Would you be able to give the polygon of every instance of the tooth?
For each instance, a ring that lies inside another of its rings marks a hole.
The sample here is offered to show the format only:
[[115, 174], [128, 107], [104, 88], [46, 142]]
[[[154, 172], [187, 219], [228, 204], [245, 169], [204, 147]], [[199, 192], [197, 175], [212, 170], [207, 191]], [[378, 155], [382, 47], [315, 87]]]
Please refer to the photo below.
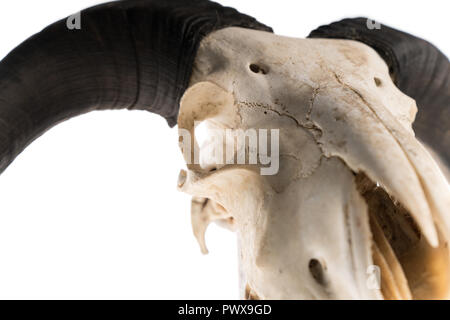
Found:
[[[373, 234], [374, 246], [374, 253], [379, 256], [373, 258], [386, 264], [382, 268], [381, 277], [384, 277], [386, 272], [388, 279], [382, 280], [382, 287], [381, 289], [386, 299], [388, 299], [389, 293], [384, 292], [383, 284], [389, 288], [394, 286], [399, 299], [406, 300], [411, 300], [412, 296], [407, 279], [404, 273], [403, 269], [385, 236], [378, 223], [375, 219], [371, 219], [371, 229]], [[389, 280], [394, 281], [394, 284], [387, 284], [384, 282]]]
[[[322, 131], [322, 136], [318, 139], [326, 156], [339, 156], [354, 172], [363, 172], [373, 181], [379, 182], [387, 192], [406, 207], [416, 221], [424, 235], [433, 247], [438, 246], [438, 238], [427, 197], [415, 169], [405, 151], [391, 133], [368, 106], [360, 99], [356, 99], [353, 91], [330, 87], [316, 95], [311, 117], [314, 122]], [[404, 130], [401, 136], [411, 134]]]
[[355, 275], [357, 282], [361, 284], [359, 290], [363, 299], [381, 299], [383, 298], [380, 291], [370, 287], [367, 282], [368, 280], [368, 272], [373, 264], [372, 243], [372, 233], [370, 227], [370, 220], [368, 208], [366, 202], [358, 191], [358, 186], [354, 183], [348, 193], [349, 200], [346, 207], [347, 224], [349, 229], [351, 238], [353, 262], [355, 270]]
[[402, 298], [400, 291], [395, 281], [395, 279], [388, 264], [376, 243], [373, 243], [373, 256], [374, 264], [380, 268], [381, 284], [381, 289], [384, 299], [389, 300], [401, 300]]

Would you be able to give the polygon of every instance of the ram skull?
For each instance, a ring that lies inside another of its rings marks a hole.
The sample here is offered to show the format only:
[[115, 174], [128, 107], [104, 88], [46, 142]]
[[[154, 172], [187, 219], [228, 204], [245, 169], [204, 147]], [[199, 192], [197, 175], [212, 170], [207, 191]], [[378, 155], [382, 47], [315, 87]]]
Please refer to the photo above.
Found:
[[[69, 30], [65, 20], [58, 22], [23, 43], [0, 63], [0, 132], [1, 170], [5, 168], [30, 142], [56, 123], [76, 115], [93, 110], [125, 108], [148, 110], [164, 116], [171, 126], [178, 122], [181, 148], [188, 168], [180, 173], [178, 189], [193, 196], [191, 209], [193, 229], [203, 252], [207, 252], [204, 235], [208, 224], [215, 221], [235, 231], [238, 237], [242, 297], [248, 299], [397, 299], [449, 298], [450, 286], [448, 243], [450, 235], [450, 187], [443, 173], [448, 165], [449, 140], [448, 127], [448, 59], [432, 46], [414, 37], [389, 28], [381, 37], [361, 27], [362, 19], [352, 19], [320, 29], [308, 39], [296, 39], [274, 35], [270, 29], [250, 17], [208, 1], [135, 1], [115, 2], [81, 11], [82, 30]], [[420, 69], [428, 82], [425, 90], [411, 77], [412, 63], [426, 61], [426, 67]], [[245, 145], [247, 132], [270, 133], [264, 136], [257, 135], [257, 147]], [[210, 139], [199, 145], [197, 130], [204, 123]], [[256, 162], [247, 154], [241, 162], [234, 162], [241, 150], [253, 152]], [[244, 132], [244, 148], [237, 147], [235, 137]], [[416, 101], [429, 109], [419, 109], [416, 129], [412, 127], [418, 111]], [[269, 139], [271, 148], [261, 148]], [[218, 157], [218, 149], [228, 150]], [[419, 132], [424, 144], [414, 135]], [[410, 43], [418, 44], [410, 51]]]
[[[448, 277], [449, 195], [448, 184], [430, 156], [414, 135], [411, 126], [417, 110], [414, 100], [399, 91], [392, 81], [386, 64], [373, 49], [356, 41], [317, 39], [291, 39], [259, 31], [234, 28], [227, 28], [209, 35], [200, 46], [190, 86], [182, 99], [178, 123], [179, 129], [195, 133], [194, 126], [204, 121], [214, 133], [221, 130], [279, 129], [279, 173], [272, 175], [261, 175], [261, 164], [246, 166], [217, 161], [214, 151], [221, 149], [222, 145], [210, 146], [220, 139], [212, 139], [200, 148], [200, 165], [188, 163], [189, 171], [180, 173], [180, 189], [194, 196], [192, 211], [194, 230], [205, 253], [204, 234], [208, 221], [220, 220], [231, 225], [237, 231], [242, 275], [242, 295], [270, 299], [356, 299], [430, 297], [444, 297], [448, 291]], [[367, 272], [373, 264], [380, 267], [382, 282], [381, 291], [369, 286]]]

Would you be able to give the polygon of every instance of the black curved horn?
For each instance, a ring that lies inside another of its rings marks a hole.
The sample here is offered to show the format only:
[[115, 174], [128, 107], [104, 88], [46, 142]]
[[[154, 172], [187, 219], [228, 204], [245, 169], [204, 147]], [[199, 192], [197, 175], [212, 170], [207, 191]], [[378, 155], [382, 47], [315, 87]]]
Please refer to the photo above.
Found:
[[377, 25], [366, 18], [356, 18], [354, 19], [346, 19], [319, 28], [311, 32], [309, 38], [333, 38], [357, 40], [370, 46], [377, 51], [389, 66], [392, 79], [401, 91], [416, 100], [419, 110], [413, 126], [417, 136], [437, 152], [450, 168], [450, 64], [448, 58], [436, 47], [424, 40], [381, 24]]
[[71, 117], [94, 110], [113, 109], [135, 109], [151, 111], [165, 117], [171, 126], [176, 124], [180, 98], [188, 85], [194, 58], [201, 39], [212, 31], [229, 26], [236, 26], [269, 31], [272, 30], [253, 19], [234, 10], [206, 0], [128, 0], [112, 2], [87, 9], [80, 13], [80, 29], [69, 30], [66, 19], [57, 22], [22, 43], [0, 62], [0, 173], [4, 170], [26, 146], [52, 126]]

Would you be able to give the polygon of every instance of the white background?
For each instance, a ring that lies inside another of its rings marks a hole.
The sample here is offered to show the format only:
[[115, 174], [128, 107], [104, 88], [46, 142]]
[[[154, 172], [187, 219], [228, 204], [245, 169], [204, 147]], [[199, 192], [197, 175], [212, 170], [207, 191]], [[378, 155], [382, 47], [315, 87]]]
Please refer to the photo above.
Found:
[[[79, 299], [238, 299], [236, 244], [232, 233], [212, 225], [206, 235], [210, 252], [209, 256], [202, 256], [191, 232], [190, 219], [190, 197], [176, 191], [177, 172], [184, 166], [177, 144], [177, 131], [170, 130], [163, 119], [153, 114], [135, 111], [96, 112], [73, 119], [55, 127], [27, 148], [0, 177], [0, 298]], [[409, 32], [433, 42], [446, 54], [450, 53], [447, 20], [446, 1], [332, 1], [278, 1], [221, 0], [222, 4], [234, 7], [273, 27], [276, 33], [296, 37], [304, 37], [316, 27], [347, 17], [365, 16]], [[2, 0], [0, 4], [0, 59], [22, 41], [54, 21], [103, 1], [87, 0], [68, 1], [54, 0]]]

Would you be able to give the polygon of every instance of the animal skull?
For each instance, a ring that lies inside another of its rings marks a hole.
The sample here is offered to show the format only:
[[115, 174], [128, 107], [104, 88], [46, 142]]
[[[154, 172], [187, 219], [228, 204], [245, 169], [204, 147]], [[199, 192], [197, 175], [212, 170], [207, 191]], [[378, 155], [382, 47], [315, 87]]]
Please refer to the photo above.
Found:
[[[207, 0], [121, 0], [89, 8], [76, 15], [81, 21], [80, 29], [71, 27], [73, 17], [56, 22], [21, 44], [0, 62], [0, 173], [35, 139], [61, 121], [93, 110], [116, 109], [144, 110], [162, 115], [172, 127], [178, 122], [182, 150], [188, 169], [180, 174], [178, 187], [193, 196], [192, 219], [195, 234], [203, 252], [207, 252], [204, 236], [208, 224], [214, 220], [235, 231], [238, 237], [241, 274], [241, 296], [250, 299], [395, 299], [448, 298], [450, 287], [448, 243], [450, 235], [450, 187], [436, 163], [414, 133], [442, 159], [443, 169], [450, 164], [450, 80], [450, 63], [439, 50], [424, 40], [385, 26], [367, 28], [369, 21], [363, 18], [347, 19], [314, 30], [308, 39], [292, 39], [274, 35], [271, 29], [249, 16]], [[205, 124], [211, 139], [198, 147], [196, 131], [200, 122]], [[266, 145], [270, 130], [270, 149]]]
[[[204, 234], [210, 221], [220, 221], [237, 232], [239, 247], [242, 297], [257, 299], [378, 299], [447, 298], [449, 291], [449, 260], [447, 244], [450, 236], [450, 188], [442, 173], [424, 147], [415, 137], [411, 126], [417, 110], [414, 100], [399, 91], [391, 80], [387, 65], [373, 49], [359, 42], [348, 40], [286, 38], [264, 32], [239, 28], [227, 28], [212, 33], [202, 41], [196, 58], [190, 87], [183, 96], [178, 121], [181, 137], [186, 129], [195, 140], [195, 127], [200, 122], [206, 123], [209, 130], [279, 129], [279, 172], [274, 175], [261, 175], [262, 164], [224, 164], [215, 157], [213, 151], [223, 147], [221, 140], [212, 140], [200, 146], [200, 164], [193, 164], [182, 139], [182, 150], [187, 160], [188, 171], [180, 174], [179, 189], [193, 196], [191, 212], [194, 232], [205, 252]], [[381, 288], [371, 286], [368, 273], [373, 268], [381, 274]]]

